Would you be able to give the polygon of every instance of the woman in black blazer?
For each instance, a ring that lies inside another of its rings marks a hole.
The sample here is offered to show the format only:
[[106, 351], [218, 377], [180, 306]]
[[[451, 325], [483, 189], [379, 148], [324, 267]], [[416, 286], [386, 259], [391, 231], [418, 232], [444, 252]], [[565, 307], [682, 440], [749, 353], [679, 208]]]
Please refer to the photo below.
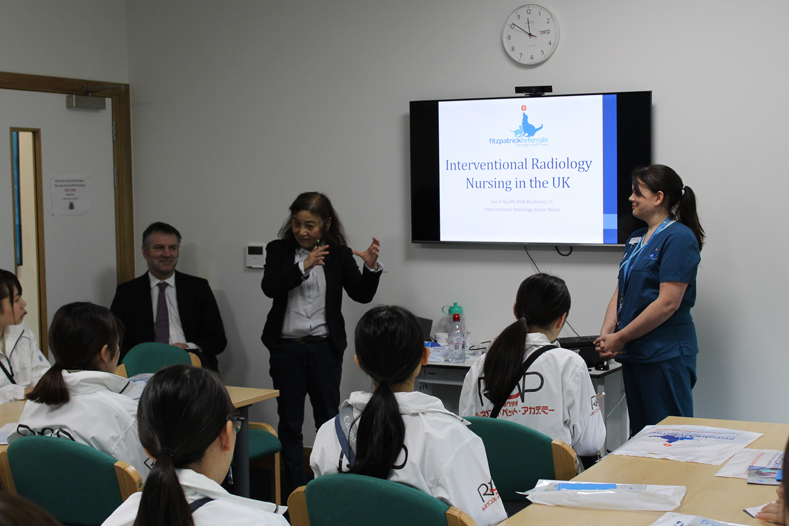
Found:
[[[279, 432], [286, 474], [291, 490], [306, 483], [303, 467], [303, 438], [302, 431], [305, 397], [309, 394], [317, 428], [338, 414], [343, 353], [347, 345], [346, 333], [341, 308], [343, 288], [352, 300], [369, 304], [376, 292], [382, 268], [378, 261], [380, 243], [376, 237], [365, 252], [352, 251], [346, 244], [344, 229], [327, 196], [316, 192], [300, 194], [290, 207], [290, 216], [279, 232], [279, 239], [267, 244], [265, 268], [261, 286], [265, 295], [273, 299], [261, 339], [270, 352], [270, 372], [275, 388], [281, 392], [278, 398]], [[359, 256], [364, 262], [363, 271], [359, 270], [353, 255]]]

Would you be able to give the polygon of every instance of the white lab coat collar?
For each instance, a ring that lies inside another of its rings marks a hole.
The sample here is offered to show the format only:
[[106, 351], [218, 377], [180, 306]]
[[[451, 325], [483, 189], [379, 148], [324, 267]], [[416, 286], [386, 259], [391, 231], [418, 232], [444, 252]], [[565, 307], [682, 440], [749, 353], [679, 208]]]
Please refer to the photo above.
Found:
[[123, 394], [127, 394], [132, 388], [134, 384], [127, 379], [114, 374], [101, 371], [88, 371], [84, 370], [71, 372], [67, 371], [63, 371], [63, 377], [70, 393], [75, 395], [86, 394], [109, 390], [116, 393]]
[[3, 333], [4, 343], [4, 352], [6, 356], [9, 356], [19, 341], [23, 336], [28, 327], [23, 323], [7, 326]]
[[[469, 423], [459, 416], [447, 410], [446, 409], [440, 399], [418, 392], [396, 392], [395, 396], [402, 414], [441, 413], [450, 416], [463, 422], [468, 426]], [[358, 391], [351, 393], [350, 398], [343, 403], [343, 407], [347, 406], [351, 406], [358, 411], [362, 412], [373, 394], [366, 392]]]
[[192, 500], [192, 496], [200, 498], [207, 497], [217, 500], [221, 500], [238, 504], [242, 506], [269, 512], [277, 513], [279, 507], [273, 503], [255, 500], [237, 496], [231, 494], [213, 480], [191, 469], [185, 468], [176, 470], [178, 478], [188, 500]]
[[532, 333], [527, 333], [526, 337], [525, 346], [527, 350], [526, 356], [538, 348], [547, 345], [553, 345], [557, 347], [561, 347], [558, 341], [559, 340], [551, 342], [545, 334], [538, 332]]

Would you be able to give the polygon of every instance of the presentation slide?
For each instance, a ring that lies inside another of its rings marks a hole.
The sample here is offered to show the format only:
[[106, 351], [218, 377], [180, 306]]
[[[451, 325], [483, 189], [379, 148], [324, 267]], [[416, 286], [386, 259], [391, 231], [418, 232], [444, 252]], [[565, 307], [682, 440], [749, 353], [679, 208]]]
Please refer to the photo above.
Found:
[[616, 95], [590, 95], [577, 97], [519, 98], [466, 101], [441, 101], [438, 107], [439, 135], [440, 241], [457, 241], [598, 244], [616, 234]]

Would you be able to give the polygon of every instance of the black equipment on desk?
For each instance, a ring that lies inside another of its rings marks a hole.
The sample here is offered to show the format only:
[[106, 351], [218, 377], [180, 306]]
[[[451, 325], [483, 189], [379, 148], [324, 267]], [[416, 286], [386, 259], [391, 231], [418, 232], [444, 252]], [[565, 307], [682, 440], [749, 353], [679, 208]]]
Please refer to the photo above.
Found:
[[605, 362], [600, 357], [594, 346], [594, 340], [600, 336], [588, 336], [566, 337], [558, 338], [557, 342], [564, 348], [577, 351], [586, 363], [588, 368], [594, 368], [599, 364]]

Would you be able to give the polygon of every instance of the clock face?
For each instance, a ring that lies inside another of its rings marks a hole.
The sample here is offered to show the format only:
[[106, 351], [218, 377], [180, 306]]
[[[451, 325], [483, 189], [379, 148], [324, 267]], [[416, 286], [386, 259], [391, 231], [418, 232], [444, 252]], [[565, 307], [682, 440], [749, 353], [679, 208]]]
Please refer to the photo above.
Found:
[[533, 4], [528, 4], [517, 8], [507, 19], [502, 34], [502, 41], [505, 49], [510, 57], [521, 64], [536, 65], [548, 59], [553, 53], [558, 42], [559, 34], [558, 24], [551, 12], [539, 5]]

